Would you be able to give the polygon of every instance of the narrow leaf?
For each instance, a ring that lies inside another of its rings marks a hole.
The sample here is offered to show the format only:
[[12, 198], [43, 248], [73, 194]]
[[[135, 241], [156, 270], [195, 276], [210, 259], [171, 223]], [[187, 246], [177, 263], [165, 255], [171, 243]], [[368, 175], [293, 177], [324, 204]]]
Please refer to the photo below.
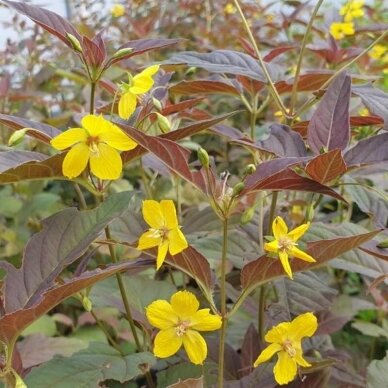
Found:
[[169, 89], [171, 93], [179, 95], [198, 94], [229, 94], [239, 96], [240, 92], [232, 85], [229, 83], [219, 81], [209, 80], [195, 80], [191, 81], [182, 81], [174, 85]]
[[307, 139], [310, 147], [318, 155], [321, 149], [331, 150], [338, 148], [342, 150], [346, 148], [348, 144], [350, 136], [349, 111], [349, 104], [351, 92], [351, 78], [345, 72], [341, 72], [330, 85], [309, 122]]

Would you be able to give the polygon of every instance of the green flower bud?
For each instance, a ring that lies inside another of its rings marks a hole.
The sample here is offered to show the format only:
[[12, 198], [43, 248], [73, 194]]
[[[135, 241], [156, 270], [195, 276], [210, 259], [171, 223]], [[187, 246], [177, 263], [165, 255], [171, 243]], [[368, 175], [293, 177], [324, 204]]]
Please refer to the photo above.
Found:
[[383, 248], [388, 248], [388, 240], [385, 240], [381, 242], [377, 245], [377, 248], [381, 248], [385, 249]]
[[253, 174], [256, 170], [256, 166], [253, 164], [248, 164], [245, 169], [245, 175], [249, 175]]
[[244, 212], [241, 217], [241, 222], [242, 224], [246, 224], [250, 222], [252, 219], [255, 213], [255, 207], [251, 207], [244, 211]]
[[133, 51], [133, 48], [123, 48], [118, 50], [117, 50], [113, 55], [111, 59], [116, 59], [121, 58], [129, 54]]
[[30, 128], [24, 128], [14, 132], [10, 137], [8, 141], [8, 146], [14, 146], [21, 143], [22, 142], [24, 138], [26, 133]]
[[78, 52], [82, 53], [82, 47], [78, 39], [73, 35], [69, 33], [66, 34], [66, 35], [73, 49]]
[[82, 304], [85, 310], [89, 312], [92, 310], [92, 303], [88, 296], [84, 295], [82, 298]]
[[168, 119], [164, 116], [159, 113], [156, 113], [157, 119], [158, 124], [162, 132], [165, 133], [169, 132], [171, 129], [171, 125]]
[[233, 188], [232, 197], [233, 195], [233, 197], [238, 195], [244, 190], [245, 186], [243, 182], [240, 182], [236, 184]]
[[152, 100], [153, 104], [156, 109], [160, 111], [161, 109], [162, 111], [162, 106], [161, 102], [157, 99], [153, 97]]
[[206, 168], [209, 168], [209, 156], [206, 150], [201, 147], [197, 149], [197, 152], [198, 158], [202, 166]]

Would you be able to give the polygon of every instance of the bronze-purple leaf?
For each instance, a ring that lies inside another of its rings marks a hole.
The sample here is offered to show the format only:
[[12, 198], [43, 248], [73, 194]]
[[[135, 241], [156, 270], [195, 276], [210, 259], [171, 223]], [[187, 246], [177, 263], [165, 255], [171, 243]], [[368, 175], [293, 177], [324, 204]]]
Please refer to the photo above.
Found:
[[351, 91], [351, 78], [345, 72], [341, 72], [330, 85], [309, 122], [307, 138], [309, 146], [316, 154], [320, 153], [322, 149], [326, 150], [330, 150], [338, 148], [342, 150], [346, 148], [349, 142], [350, 137], [349, 106]]

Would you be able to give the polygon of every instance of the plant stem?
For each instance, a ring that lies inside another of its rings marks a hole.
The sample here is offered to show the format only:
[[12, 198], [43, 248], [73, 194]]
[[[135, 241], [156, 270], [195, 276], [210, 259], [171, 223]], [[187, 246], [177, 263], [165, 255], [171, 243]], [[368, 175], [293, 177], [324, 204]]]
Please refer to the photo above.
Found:
[[250, 136], [252, 141], [255, 141], [255, 129], [256, 125], [257, 107], [258, 98], [257, 94], [253, 97], [252, 110], [250, 113]]
[[74, 187], [77, 197], [80, 209], [82, 210], [86, 210], [87, 209], [87, 205], [84, 196], [80, 187], [78, 184], [79, 183], [73, 183]]
[[[134, 338], [137, 349], [139, 351], [141, 350], [141, 346], [139, 338], [137, 334], [136, 329], [133, 318], [131, 313], [127, 294], [121, 273], [117, 272], [116, 277], [124, 306], [129, 324]], [[114, 247], [113, 245], [109, 244], [108, 247], [112, 261], [113, 263], [117, 263], [117, 259]], [[108, 225], [105, 229], [105, 234], [107, 239], [110, 240], [111, 236], [110, 230]]]
[[269, 234], [271, 230], [272, 226], [272, 224], [275, 214], [278, 196], [278, 192], [276, 191], [275, 190], [272, 194], [272, 198], [268, 223], [267, 227], [266, 234]]
[[263, 226], [264, 214], [264, 194], [261, 190], [258, 194], [258, 209], [259, 213], [258, 226], [259, 241], [260, 249], [260, 254], [263, 254], [264, 250], [264, 230]]
[[[388, 34], [388, 30], [387, 30], [378, 38], [374, 41], [365, 49], [358, 55], [350, 61], [343, 65], [330, 77], [329, 78], [319, 89], [323, 89], [330, 84], [331, 81], [342, 71], [354, 63], [360, 58], [364, 55], [375, 45], [383, 39]], [[299, 109], [295, 115], [296, 116], [298, 116], [311, 107], [319, 98], [318, 96], [314, 95], [314, 96], [305, 102]]]
[[90, 83], [91, 90], [90, 93], [90, 110], [89, 108], [90, 114], [94, 114], [94, 108], [95, 96], [96, 86], [96, 82], [92, 81]]
[[312, 28], [313, 22], [318, 11], [323, 1], [324, 0], [319, 0], [316, 4], [308, 24], [306, 30], [305, 34], [303, 38], [295, 73], [294, 81], [292, 89], [290, 105], [289, 111], [289, 115], [292, 116], [294, 111], [295, 103], [296, 105], [297, 93], [298, 85], [302, 62], [307, 41], [309, 35]]
[[258, 311], [258, 331], [259, 339], [263, 341], [264, 335], [264, 320], [265, 300], [265, 295], [266, 291], [265, 289], [265, 285], [262, 285], [260, 288], [259, 306]]
[[223, 220], [223, 243], [222, 247], [221, 268], [220, 287], [221, 309], [222, 325], [220, 334], [219, 351], [218, 364], [219, 362], [218, 377], [218, 387], [223, 388], [224, 368], [224, 357], [226, 334], [227, 323], [226, 308], [226, 268], [227, 254], [228, 232], [228, 217], [226, 216]]
[[267, 80], [267, 85], [271, 94], [275, 101], [278, 107], [283, 113], [286, 118], [288, 113], [273, 82], [265, 64], [257, 45], [249, 26], [240, 6], [238, 0], [234, 0], [235, 5], [240, 15], [247, 33], [254, 49], [260, 65]]

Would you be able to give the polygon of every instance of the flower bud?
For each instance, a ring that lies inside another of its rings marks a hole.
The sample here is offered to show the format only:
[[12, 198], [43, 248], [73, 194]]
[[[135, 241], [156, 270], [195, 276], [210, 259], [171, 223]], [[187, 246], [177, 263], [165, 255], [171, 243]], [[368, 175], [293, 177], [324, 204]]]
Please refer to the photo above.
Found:
[[84, 295], [82, 298], [82, 304], [85, 310], [89, 312], [92, 310], [92, 303], [88, 296]]
[[381, 242], [377, 245], [377, 248], [381, 248], [385, 249], [383, 248], [388, 248], [388, 240], [385, 240]]
[[157, 99], [153, 97], [152, 100], [154, 107], [160, 111], [161, 109], [162, 111], [162, 106], [161, 102]]
[[69, 33], [66, 34], [66, 35], [73, 49], [78, 52], [82, 53], [82, 51], [83, 51], [80, 43], [78, 39], [73, 35]]
[[256, 166], [253, 164], [248, 164], [245, 169], [244, 174], [245, 175], [249, 175], [253, 174], [256, 170]]
[[201, 147], [197, 149], [197, 152], [198, 158], [201, 164], [204, 168], [209, 168], [209, 156], [206, 150]]
[[246, 224], [250, 222], [252, 219], [254, 215], [255, 211], [255, 207], [253, 206], [244, 211], [244, 212], [241, 217], [241, 222], [242, 224]]
[[24, 138], [26, 133], [30, 128], [24, 128], [14, 132], [10, 137], [8, 141], [8, 146], [14, 146], [21, 143], [22, 142]]
[[233, 188], [232, 197], [233, 195], [233, 197], [238, 195], [244, 190], [245, 186], [243, 182], [240, 182], [236, 184]]
[[123, 48], [118, 50], [113, 54], [112, 59], [117, 59], [125, 56], [129, 54], [133, 51], [133, 48], [127, 47], [129, 48]]
[[156, 113], [158, 125], [162, 132], [165, 133], [169, 132], [171, 129], [171, 125], [167, 117], [166, 117], [159, 113]]

